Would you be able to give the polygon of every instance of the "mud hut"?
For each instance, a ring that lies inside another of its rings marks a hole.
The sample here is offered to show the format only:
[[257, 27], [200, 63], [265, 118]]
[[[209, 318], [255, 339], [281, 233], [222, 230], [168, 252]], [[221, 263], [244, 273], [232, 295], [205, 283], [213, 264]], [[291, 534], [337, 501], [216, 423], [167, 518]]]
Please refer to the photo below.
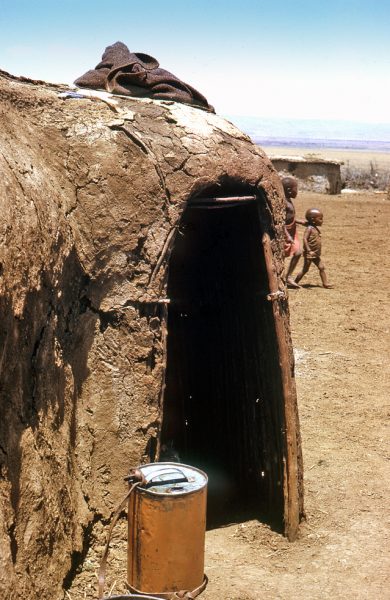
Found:
[[107, 521], [125, 489], [122, 478], [132, 466], [158, 459], [162, 447], [176, 450], [182, 461], [203, 467], [212, 479], [210, 518], [226, 514], [238, 498], [239, 509], [276, 523], [291, 540], [296, 536], [302, 505], [300, 442], [282, 255], [283, 199], [278, 175], [263, 152], [229, 122], [204, 110], [173, 102], [116, 98], [70, 97], [66, 88], [0, 73], [0, 187], [1, 193], [0, 284], [1, 419], [0, 424], [0, 587], [2, 598], [56, 599], [71, 581], [100, 522]]
[[270, 157], [272, 164], [282, 177], [287, 175], [291, 175], [302, 181], [305, 186], [309, 188], [313, 188], [313, 191], [323, 191], [331, 195], [339, 194], [342, 188], [341, 167], [344, 163], [340, 161], [325, 159], [318, 156], [306, 155], [308, 156], [285, 156], [275, 155]]

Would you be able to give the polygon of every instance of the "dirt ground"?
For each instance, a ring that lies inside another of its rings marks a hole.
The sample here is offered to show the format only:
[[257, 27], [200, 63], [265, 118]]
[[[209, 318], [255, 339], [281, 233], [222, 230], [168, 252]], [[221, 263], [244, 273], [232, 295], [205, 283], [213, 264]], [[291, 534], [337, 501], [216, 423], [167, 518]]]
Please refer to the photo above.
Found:
[[[334, 197], [304, 192], [296, 200], [297, 213], [302, 216], [307, 208], [315, 206], [324, 211], [323, 240], [323, 256], [329, 278], [336, 288], [327, 291], [321, 287], [318, 272], [314, 267], [302, 281], [302, 288], [289, 293], [305, 470], [305, 495], [306, 521], [302, 523], [299, 540], [291, 543], [255, 520], [208, 531], [205, 569], [209, 579], [208, 589], [199, 597], [205, 600], [256, 600], [383, 599], [390, 598], [390, 496], [389, 395], [390, 305], [388, 298], [390, 279], [390, 257], [388, 235], [390, 204], [385, 194], [344, 194]], [[96, 573], [102, 546], [96, 545], [89, 552], [83, 568], [64, 597], [73, 600], [96, 598]], [[108, 570], [107, 592], [118, 593], [122, 591], [126, 565], [126, 527], [122, 520], [112, 546]]]

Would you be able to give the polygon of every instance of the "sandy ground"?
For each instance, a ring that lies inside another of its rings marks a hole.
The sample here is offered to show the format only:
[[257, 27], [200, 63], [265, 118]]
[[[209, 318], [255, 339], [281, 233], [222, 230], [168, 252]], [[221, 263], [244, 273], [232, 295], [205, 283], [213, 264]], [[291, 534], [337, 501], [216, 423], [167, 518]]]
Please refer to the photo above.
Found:
[[[388, 237], [390, 203], [384, 194], [326, 196], [304, 192], [296, 201], [298, 216], [309, 207], [318, 206], [324, 211], [323, 240], [323, 256], [329, 278], [336, 288], [327, 291], [321, 287], [318, 273], [314, 267], [302, 281], [303, 288], [290, 291], [290, 306], [305, 468], [305, 503], [307, 519], [302, 524], [299, 539], [290, 545], [283, 537], [254, 520], [207, 532], [206, 569], [210, 581], [207, 590], [199, 597], [205, 600], [320, 600], [334, 599], [367, 600], [390, 599], [390, 496], [389, 395], [390, 305], [388, 298], [390, 279], [390, 257]], [[96, 545], [89, 552], [82, 571], [65, 597], [74, 600], [96, 598], [96, 572], [102, 546]], [[118, 527], [109, 562], [107, 589], [117, 593], [122, 591], [126, 565], [125, 522]]]

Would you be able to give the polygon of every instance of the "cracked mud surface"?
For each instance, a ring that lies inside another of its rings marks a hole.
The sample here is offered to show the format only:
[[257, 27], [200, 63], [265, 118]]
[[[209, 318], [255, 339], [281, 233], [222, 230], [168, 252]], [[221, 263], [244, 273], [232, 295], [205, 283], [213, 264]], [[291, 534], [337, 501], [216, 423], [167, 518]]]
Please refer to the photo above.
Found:
[[[221, 190], [226, 194], [259, 192], [262, 223], [269, 234], [282, 234], [283, 204], [280, 181], [268, 158], [250, 139], [222, 118], [182, 105], [148, 100], [122, 99], [113, 107], [95, 99], [63, 99], [63, 87], [14, 78], [0, 71], [0, 194], [3, 209], [0, 215], [0, 413], [0, 596], [12, 600], [26, 597], [43, 600], [62, 597], [64, 584], [68, 587], [94, 536], [99, 537], [98, 523], [108, 519], [122, 494], [122, 478], [130, 466], [151, 458], [161, 417], [161, 399], [164, 363], [165, 286], [167, 257], [188, 198], [207, 190]], [[274, 243], [275, 268], [281, 273], [281, 244]]]
[[[389, 287], [388, 223], [390, 219], [390, 204], [382, 194], [343, 196], [335, 197], [306, 193], [298, 196], [296, 203], [298, 215], [303, 215], [307, 208], [318, 205], [324, 212], [323, 239], [323, 257], [330, 280], [336, 287], [332, 290], [321, 289], [318, 272], [313, 269], [303, 280], [303, 288], [289, 293], [305, 470], [305, 503], [307, 519], [302, 525], [299, 540], [292, 544], [260, 523], [252, 520], [207, 532], [206, 571], [210, 579], [208, 589], [199, 597], [205, 600], [257, 600], [261, 598], [287, 600], [353, 599], [360, 600], [389, 598], [390, 585], [390, 524], [388, 508], [390, 501], [388, 483], [390, 474], [389, 425], [390, 408], [388, 395], [390, 335], [390, 307], [386, 297]], [[96, 598], [96, 572], [102, 549], [101, 529], [100, 535], [65, 598], [75, 600]], [[126, 526], [123, 520], [117, 530], [109, 560], [106, 591], [122, 592], [126, 566]]]

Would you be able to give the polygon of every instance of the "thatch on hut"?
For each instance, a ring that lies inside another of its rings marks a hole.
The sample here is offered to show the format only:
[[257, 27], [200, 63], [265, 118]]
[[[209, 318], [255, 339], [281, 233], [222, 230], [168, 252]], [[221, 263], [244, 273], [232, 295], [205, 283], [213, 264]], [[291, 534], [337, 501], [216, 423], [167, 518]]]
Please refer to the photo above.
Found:
[[66, 88], [0, 74], [0, 234], [0, 353], [1, 382], [0, 461], [0, 587], [2, 598], [53, 599], [70, 580], [83, 557], [96, 523], [108, 519], [124, 490], [123, 477], [131, 466], [158, 459], [161, 448], [174, 448], [182, 461], [201, 466], [210, 474], [211, 499], [219, 506], [218, 515], [225, 514], [222, 497], [228, 497], [232, 508], [238, 496], [240, 508], [280, 525], [291, 540], [295, 538], [302, 509], [302, 476], [299, 431], [282, 254], [284, 203], [279, 178], [265, 154], [229, 122], [209, 112], [179, 103], [141, 99], [68, 97]]

